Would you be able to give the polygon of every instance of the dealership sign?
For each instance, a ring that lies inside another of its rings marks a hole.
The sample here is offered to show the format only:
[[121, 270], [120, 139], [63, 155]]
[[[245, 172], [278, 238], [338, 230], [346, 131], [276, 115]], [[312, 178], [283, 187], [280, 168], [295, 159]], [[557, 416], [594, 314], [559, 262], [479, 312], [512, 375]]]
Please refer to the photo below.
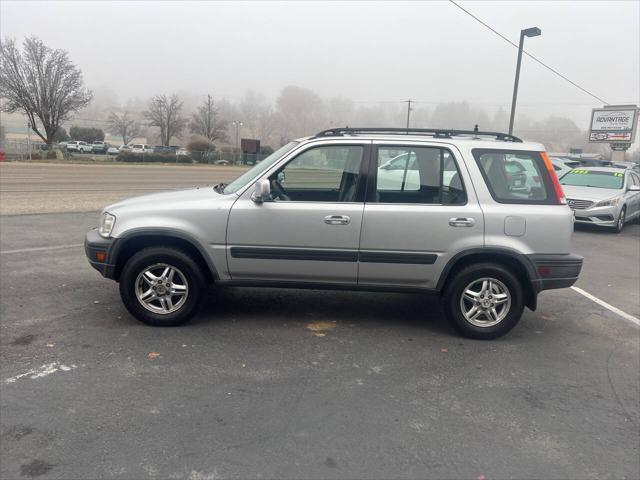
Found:
[[630, 143], [634, 141], [638, 120], [638, 108], [634, 105], [623, 105], [619, 106], [613, 106], [597, 109], [593, 109], [589, 137], [589, 142], [597, 142], [610, 143], [621, 142]]

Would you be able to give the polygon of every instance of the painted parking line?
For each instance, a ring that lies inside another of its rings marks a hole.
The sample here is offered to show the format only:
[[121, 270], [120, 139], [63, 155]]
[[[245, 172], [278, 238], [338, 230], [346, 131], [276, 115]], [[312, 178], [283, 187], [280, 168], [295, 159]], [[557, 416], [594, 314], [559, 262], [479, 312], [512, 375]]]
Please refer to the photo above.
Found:
[[577, 287], [573, 286], [572, 285], [571, 289], [579, 293], [589, 299], [593, 301], [597, 304], [605, 308], [640, 327], [640, 319], [637, 318], [621, 310]]
[[70, 248], [82, 247], [84, 244], [80, 243], [78, 244], [71, 244], [54, 246], [46, 247], [37, 247], [21, 249], [8, 250], [0, 251], [0, 254], [14, 254], [34, 252], [65, 249]]

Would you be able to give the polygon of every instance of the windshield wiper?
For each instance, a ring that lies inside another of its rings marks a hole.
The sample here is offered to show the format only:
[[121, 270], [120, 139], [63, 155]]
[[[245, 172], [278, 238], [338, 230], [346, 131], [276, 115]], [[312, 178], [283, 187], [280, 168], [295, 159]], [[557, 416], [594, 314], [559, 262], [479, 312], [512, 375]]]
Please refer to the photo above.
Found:
[[224, 192], [224, 188], [228, 185], [225, 183], [220, 183], [213, 186], [214, 191], [217, 193], [223, 194]]

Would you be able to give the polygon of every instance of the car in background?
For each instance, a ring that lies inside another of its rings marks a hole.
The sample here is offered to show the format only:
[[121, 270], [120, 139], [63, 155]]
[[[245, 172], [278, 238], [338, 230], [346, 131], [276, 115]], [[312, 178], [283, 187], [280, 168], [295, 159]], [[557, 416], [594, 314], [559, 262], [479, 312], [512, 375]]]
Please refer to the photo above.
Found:
[[123, 145], [118, 148], [119, 152], [130, 152], [132, 148], [131, 145]]
[[622, 231], [626, 223], [640, 216], [640, 175], [628, 169], [624, 170], [611, 167], [580, 167], [565, 174], [560, 181], [567, 199], [567, 203], [574, 212], [575, 222], [609, 227], [618, 233]]
[[189, 150], [183, 147], [179, 147], [175, 152], [177, 156], [189, 156], [190, 154]]
[[91, 149], [92, 153], [101, 154], [106, 154], [109, 147], [109, 146], [106, 142], [102, 141], [94, 141], [91, 146]]
[[145, 144], [134, 144], [132, 145], [131, 146], [131, 153], [141, 154], [144, 153], [152, 153], [153, 149], [147, 145]]
[[569, 159], [558, 157], [550, 157], [551, 162], [558, 178], [560, 178], [571, 170], [580, 166], [580, 161], [573, 159]]
[[67, 152], [88, 153], [92, 153], [92, 146], [86, 142], [82, 141], [72, 141], [67, 143], [66, 148]]
[[640, 170], [640, 164], [639, 164], [635, 162], [628, 162], [624, 161], [626, 162], [617, 162], [613, 164], [613, 167], [618, 168], [625, 169]]
[[175, 155], [177, 150], [180, 147], [170, 146], [154, 146], [152, 150], [153, 150], [153, 153], [160, 154], [162, 154]]
[[120, 148], [113, 146], [109, 146], [106, 153], [108, 154], [106, 155], [119, 155], [117, 154], [121, 151]]
[[593, 159], [582, 159], [582, 158], [578, 160], [580, 164], [580, 166], [585, 167], [610, 167], [614, 164], [612, 162], [607, 160]]

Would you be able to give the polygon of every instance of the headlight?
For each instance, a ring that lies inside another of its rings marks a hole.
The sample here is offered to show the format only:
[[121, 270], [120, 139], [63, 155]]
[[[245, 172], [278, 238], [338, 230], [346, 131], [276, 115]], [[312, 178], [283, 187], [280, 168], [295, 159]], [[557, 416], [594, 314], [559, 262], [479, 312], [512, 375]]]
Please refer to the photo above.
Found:
[[106, 212], [102, 214], [99, 228], [98, 232], [101, 236], [106, 238], [110, 236], [111, 233], [115, 224], [116, 217]]
[[619, 197], [618, 197], [611, 199], [602, 201], [595, 204], [594, 207], [598, 207], [613, 206], [617, 205], [619, 201]]

